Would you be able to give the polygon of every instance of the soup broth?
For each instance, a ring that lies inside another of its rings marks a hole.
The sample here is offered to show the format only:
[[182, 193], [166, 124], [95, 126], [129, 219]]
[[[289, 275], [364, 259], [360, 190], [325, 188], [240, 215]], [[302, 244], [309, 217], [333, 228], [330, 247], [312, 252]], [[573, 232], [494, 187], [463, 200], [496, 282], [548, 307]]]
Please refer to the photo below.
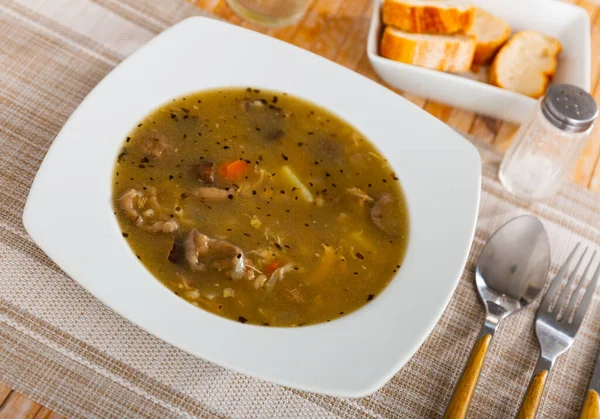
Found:
[[298, 326], [328, 321], [353, 311], [378, 296], [400, 267], [408, 241], [408, 217], [406, 204], [397, 178], [385, 159], [364, 136], [346, 122], [321, 107], [284, 93], [248, 88], [231, 88], [195, 93], [176, 99], [154, 111], [138, 124], [125, 140], [114, 167], [113, 192], [114, 211], [124, 238], [143, 265], [170, 290], [191, 303], [211, 312], [240, 322], [268, 326]]

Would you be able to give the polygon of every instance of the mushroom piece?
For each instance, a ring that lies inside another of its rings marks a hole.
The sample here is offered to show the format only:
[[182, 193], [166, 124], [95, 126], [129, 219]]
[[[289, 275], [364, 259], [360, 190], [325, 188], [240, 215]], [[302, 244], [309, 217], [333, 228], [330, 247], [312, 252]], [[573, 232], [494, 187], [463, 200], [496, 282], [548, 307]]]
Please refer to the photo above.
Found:
[[200, 180], [206, 183], [210, 184], [214, 183], [215, 179], [216, 171], [216, 165], [212, 162], [201, 162], [197, 164], [193, 167], [194, 173], [198, 180]]
[[144, 198], [143, 194], [135, 189], [129, 189], [124, 191], [118, 199], [120, 207], [127, 217], [133, 221], [137, 226], [141, 226], [144, 220], [141, 214], [140, 215], [140, 210], [145, 203], [146, 198]]
[[138, 190], [132, 188], [124, 191], [118, 199], [119, 205], [121, 209], [129, 219], [133, 221], [135, 225], [146, 231], [154, 233], [160, 232], [165, 233], [170, 233], [176, 231], [179, 227], [177, 221], [173, 219], [162, 220], [158, 219], [153, 219], [160, 207], [158, 203], [154, 188], [149, 188], [146, 195]]
[[251, 260], [245, 256], [241, 249], [233, 245], [226, 241], [211, 238], [193, 229], [190, 232], [184, 243], [185, 256], [189, 266], [194, 271], [203, 271], [207, 269], [213, 269], [219, 271], [223, 271], [234, 279], [246, 279], [250, 280], [254, 279], [255, 271]]
[[400, 230], [400, 226], [396, 217], [392, 209], [392, 205], [395, 201], [394, 197], [390, 194], [385, 193], [381, 194], [371, 209], [370, 214], [372, 223], [389, 236], [397, 236]]
[[168, 140], [166, 136], [162, 134], [157, 131], [151, 131], [145, 135], [141, 142], [141, 150], [146, 154], [154, 158], [160, 157], [163, 152], [168, 148]]

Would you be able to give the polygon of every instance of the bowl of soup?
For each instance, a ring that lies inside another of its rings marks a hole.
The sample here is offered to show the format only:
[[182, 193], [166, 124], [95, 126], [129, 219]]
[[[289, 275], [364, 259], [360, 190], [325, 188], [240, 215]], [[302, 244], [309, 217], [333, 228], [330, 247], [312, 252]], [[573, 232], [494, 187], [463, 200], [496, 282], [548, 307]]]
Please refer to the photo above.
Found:
[[409, 359], [431, 331], [453, 292], [469, 252], [477, 216], [481, 176], [479, 156], [474, 147], [448, 127], [383, 86], [320, 57], [269, 37], [208, 18], [191, 18], [166, 31], [119, 65], [88, 95], [57, 136], [36, 177], [24, 210], [24, 224], [31, 237], [66, 273], [119, 314], [158, 337], [196, 356], [262, 379], [303, 390], [350, 397], [364, 396], [378, 389]]

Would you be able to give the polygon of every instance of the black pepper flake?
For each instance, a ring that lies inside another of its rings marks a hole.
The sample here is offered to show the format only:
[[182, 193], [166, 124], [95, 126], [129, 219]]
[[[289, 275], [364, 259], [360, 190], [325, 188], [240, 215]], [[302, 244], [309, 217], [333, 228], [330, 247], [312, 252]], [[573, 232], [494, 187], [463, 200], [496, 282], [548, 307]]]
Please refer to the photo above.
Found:
[[330, 173], [326, 172], [325, 177], [330, 177], [331, 176]]
[[278, 250], [282, 250], [281, 244], [280, 246], [278, 243], [274, 243], [274, 245]]
[[138, 127], [141, 127], [142, 125], [142, 123], [138, 124]]
[[296, 187], [292, 187], [292, 192], [297, 190], [297, 188]]
[[172, 180], [174, 177], [171, 175], [169, 175], [169, 180]]
[[228, 197], [228, 199], [232, 200], [233, 198], [233, 196], [234, 195], [230, 194], [226, 197]]
[[368, 185], [369, 188], [373, 186], [372, 185], [370, 182]]
[[181, 209], [182, 208], [178, 206], [174, 209], [177, 211], [180, 211]]
[[314, 186], [312, 182], [309, 182], [309, 184], [312, 188]]
[[143, 260], [142, 259], [137, 253], [136, 256], [139, 260]]
[[291, 249], [290, 246], [286, 245], [283, 246], [287, 249]]
[[374, 297], [374, 294], [369, 294], [367, 298], [367, 301], [371, 301]]
[[229, 232], [233, 230], [230, 228], [227, 229], [228, 233]]
[[287, 161], [288, 161], [288, 157], [282, 153], [281, 155], [284, 160]]
[[148, 163], [149, 161], [148, 157], [145, 157], [141, 159], [140, 162], [143, 163]]
[[129, 142], [130, 141], [130, 137], [127, 137], [126, 140], [126, 142]]
[[382, 179], [383, 183], [387, 183], [387, 180], [386, 179]]
[[176, 114], [172, 113], [170, 115], [172, 119], [175, 119], [177, 117]]
[[276, 103], [278, 102], [278, 98], [277, 96], [273, 96], [272, 101], [272, 103]]
[[250, 164], [253, 163], [251, 161], [246, 159], [247, 160], [243, 160], [247, 163]]
[[227, 146], [223, 146], [223, 149], [229, 149], [230, 147], [226, 145]]
[[245, 317], [241, 316], [239, 316], [238, 321], [244, 324], [248, 321], [247, 320]]
[[285, 191], [284, 190], [280, 190], [280, 194], [285, 195]]
[[395, 273], [398, 271], [395, 269], [391, 272]]
[[145, 165], [141, 164], [139, 164], [138, 167], [142, 169], [146, 167]]
[[239, 252], [236, 257], [238, 258], [236, 259], [240, 259], [242, 256], [241, 252], [240, 254]]
[[266, 326], [270, 326], [270, 324], [266, 322], [263, 322], [263, 325]]
[[317, 165], [320, 163], [317, 161], [315, 161], [314, 164]]
[[256, 131], [261, 131], [261, 129], [257, 126], [255, 127]]
[[342, 315], [345, 313], [342, 311], [338, 313], [341, 315]]
[[314, 132], [312, 131], [310, 131], [306, 133], [309, 135], [314, 135]]
[[189, 110], [185, 108], [181, 107], [180, 109], [186, 113], [189, 113]]
[[258, 89], [253, 89], [253, 92], [256, 93], [260, 93], [260, 90]]
[[256, 190], [252, 190], [252, 195], [256, 195], [257, 193], [257, 191]]
[[302, 142], [298, 142], [298, 146], [301, 147], [305, 144]]
[[364, 256], [358, 252], [357, 251], [356, 256], [357, 258], [361, 260], [364, 260]]
[[242, 233], [245, 235], [243, 236], [250, 237], [251, 237], [251, 234], [247, 233]]
[[181, 194], [181, 198], [184, 199], [186, 199], [188, 196], [188, 194], [184, 192], [184, 193]]
[[354, 275], [358, 275], [358, 272], [354, 272]]
[[309, 224], [307, 223], [303, 224], [307, 227], [309, 227]]
[[124, 238], [127, 238], [128, 237], [128, 233], [123, 232], [122, 234]]
[[262, 161], [263, 160], [263, 156], [261, 155], [259, 155], [258, 158], [259, 161]]

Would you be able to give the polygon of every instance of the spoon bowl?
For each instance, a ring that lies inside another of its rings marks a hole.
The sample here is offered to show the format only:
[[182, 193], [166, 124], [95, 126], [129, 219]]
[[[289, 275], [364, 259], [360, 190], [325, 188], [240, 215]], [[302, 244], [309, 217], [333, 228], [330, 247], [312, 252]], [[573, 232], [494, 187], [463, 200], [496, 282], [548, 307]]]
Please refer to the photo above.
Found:
[[503, 318], [523, 308], [537, 298], [544, 286], [550, 265], [550, 246], [546, 230], [537, 217], [526, 215], [511, 220], [493, 234], [485, 246], [479, 257], [476, 272], [476, 285], [480, 296], [487, 312], [495, 313]]
[[475, 274], [475, 280], [479, 295], [485, 307], [486, 313], [485, 320], [472, 352], [445, 412], [444, 418], [464, 418], [467, 413], [490, 342], [501, 320], [525, 307], [537, 298], [544, 286], [550, 266], [550, 246], [546, 229], [536, 216], [526, 215], [511, 220], [494, 233], [486, 244], [479, 257]]

